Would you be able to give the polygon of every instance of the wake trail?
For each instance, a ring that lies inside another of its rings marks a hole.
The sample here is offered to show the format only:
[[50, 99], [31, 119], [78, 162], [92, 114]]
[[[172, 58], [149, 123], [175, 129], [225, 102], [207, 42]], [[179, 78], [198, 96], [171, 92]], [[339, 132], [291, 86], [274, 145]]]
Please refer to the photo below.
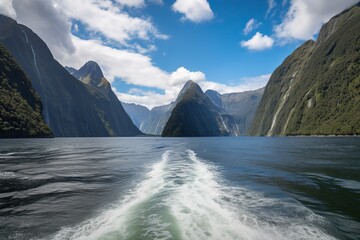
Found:
[[227, 186], [220, 174], [218, 167], [197, 157], [196, 153], [189, 149], [184, 152], [165, 151], [160, 160], [152, 165], [143, 180], [118, 203], [94, 218], [86, 221], [77, 226], [61, 230], [51, 239], [332, 239], [326, 234], [315, 224], [321, 224], [322, 219], [300, 204], [292, 201], [283, 201], [266, 197], [259, 193], [243, 188]]

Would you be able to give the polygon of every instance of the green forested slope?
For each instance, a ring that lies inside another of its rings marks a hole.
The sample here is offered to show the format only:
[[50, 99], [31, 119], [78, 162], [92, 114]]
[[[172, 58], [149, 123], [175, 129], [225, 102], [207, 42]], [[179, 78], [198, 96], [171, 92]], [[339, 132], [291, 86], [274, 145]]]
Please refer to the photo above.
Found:
[[45, 123], [41, 114], [42, 105], [39, 97], [34, 90], [29, 79], [7, 50], [0, 44], [0, 137], [49, 137], [53, 135]]
[[256, 114], [250, 133], [255, 135], [347, 135], [360, 134], [360, 9], [359, 4], [336, 16], [323, 26], [316, 41], [309, 41], [305, 43], [292, 54], [275, 70], [266, 87], [264, 95]]

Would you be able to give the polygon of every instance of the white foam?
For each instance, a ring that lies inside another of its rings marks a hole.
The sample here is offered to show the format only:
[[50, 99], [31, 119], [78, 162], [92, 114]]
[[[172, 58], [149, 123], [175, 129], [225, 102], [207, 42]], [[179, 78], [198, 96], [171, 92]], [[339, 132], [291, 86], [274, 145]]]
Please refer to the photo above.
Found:
[[6, 171], [0, 171], [0, 178], [12, 178], [16, 177], [16, 176], [14, 172]]
[[130, 191], [128, 196], [116, 206], [104, 212], [99, 216], [93, 219], [91, 219], [80, 225], [74, 228], [67, 228], [62, 230], [52, 238], [54, 239], [97, 239], [104, 235], [118, 230], [118, 234], [126, 236], [126, 230], [124, 226], [125, 222], [133, 207], [142, 202], [161, 189], [164, 183], [161, 177], [165, 162], [167, 161], [168, 152], [165, 152], [160, 162], [155, 163], [147, 174], [145, 180], [138, 185], [134, 191]]

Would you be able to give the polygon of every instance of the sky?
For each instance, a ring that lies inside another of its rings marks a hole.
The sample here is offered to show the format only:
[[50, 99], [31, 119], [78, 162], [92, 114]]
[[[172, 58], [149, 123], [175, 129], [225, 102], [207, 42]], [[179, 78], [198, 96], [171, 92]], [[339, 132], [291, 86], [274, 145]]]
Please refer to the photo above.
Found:
[[150, 108], [174, 101], [179, 91], [189, 79], [199, 83], [203, 90], [212, 89], [222, 93], [239, 92], [258, 89], [266, 85], [272, 73], [290, 53], [307, 40], [316, 38], [321, 26], [333, 16], [358, 2], [357, 0], [180, 0], [0, 0], [0, 13], [11, 17], [30, 28], [44, 40], [57, 60], [64, 66], [79, 68], [89, 60], [97, 61], [119, 99], [124, 102], [140, 104]]

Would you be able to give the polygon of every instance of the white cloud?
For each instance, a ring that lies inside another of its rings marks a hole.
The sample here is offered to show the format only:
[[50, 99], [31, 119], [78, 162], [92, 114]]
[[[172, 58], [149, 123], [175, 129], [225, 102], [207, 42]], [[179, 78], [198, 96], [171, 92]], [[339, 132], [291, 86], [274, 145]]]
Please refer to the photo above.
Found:
[[73, 35], [72, 40], [75, 46], [76, 50], [73, 54], [69, 54], [60, 61], [65, 65], [72, 66], [77, 68], [81, 67], [86, 61], [91, 60], [98, 62], [103, 69], [105, 75], [111, 83], [116, 77], [119, 77], [126, 82], [137, 85], [149, 87], [164, 87], [164, 83], [166, 83], [168, 79], [168, 73], [154, 66], [150, 57], [137, 53], [132, 52], [125, 50], [121, 50], [105, 46], [99, 40], [83, 40]]
[[200, 22], [210, 20], [214, 17], [214, 15], [207, 0], [176, 0], [176, 1], [172, 6], [173, 11], [178, 12], [184, 14], [183, 20], [184, 19], [186, 19], [195, 22]]
[[290, 40], [295, 39], [302, 40], [306, 40], [314, 38], [314, 36], [320, 29], [323, 23], [327, 22], [330, 18], [353, 5], [359, 1], [357, 0], [292, 0], [288, 11], [282, 23], [278, 25], [274, 28], [277, 38], [285, 40]]
[[203, 91], [210, 90], [208, 89], [214, 90], [222, 94], [228, 93], [239, 92], [254, 90], [264, 87], [267, 83], [270, 78], [271, 74], [264, 74], [259, 76], [251, 77], [247, 77], [240, 79], [239, 83], [237, 84], [228, 85], [210, 81], [204, 81], [200, 82], [200, 86], [202, 87]]
[[262, 33], [257, 32], [252, 38], [246, 41], [243, 41], [240, 43], [242, 47], [245, 47], [249, 49], [249, 50], [253, 50], [258, 51], [270, 48], [273, 46], [274, 42], [274, 40], [270, 37], [266, 35], [260, 34]]
[[[79, 0], [75, 1], [71, 0], [55, 0], [67, 14], [71, 18], [79, 20], [87, 26], [88, 30], [100, 33], [108, 38], [116, 41], [124, 45], [128, 45], [128, 42], [133, 39], [139, 39], [148, 40], [152, 38], [167, 39], [168, 36], [160, 33], [153, 25], [149, 18], [132, 17], [127, 12], [123, 11], [110, 0], [97, 1]], [[130, 0], [126, 2], [131, 2]]]
[[119, 3], [121, 5], [132, 7], [143, 7], [145, 4], [144, 0], [115, 0], [115, 2]]
[[268, 13], [269, 15], [274, 8], [275, 8], [276, 4], [275, 0], [268, 0], [268, 8], [266, 14], [266, 18], [268, 15]]
[[192, 80], [195, 82], [203, 81], [206, 79], [205, 74], [199, 71], [195, 72], [192, 72], [183, 67], [180, 67], [174, 72], [170, 75], [170, 84], [173, 85], [177, 86], [178, 85], [182, 85], [188, 81], [188, 80]]
[[246, 24], [245, 28], [243, 29], [243, 33], [247, 35], [248, 34], [252, 31], [257, 28], [262, 24], [258, 22], [256, 22], [258, 21], [253, 18], [251, 18]]
[[16, 18], [16, 14], [15, 10], [13, 6], [13, 1], [11, 0], [1, 0], [0, 3], [0, 14], [2, 14], [12, 18]]

